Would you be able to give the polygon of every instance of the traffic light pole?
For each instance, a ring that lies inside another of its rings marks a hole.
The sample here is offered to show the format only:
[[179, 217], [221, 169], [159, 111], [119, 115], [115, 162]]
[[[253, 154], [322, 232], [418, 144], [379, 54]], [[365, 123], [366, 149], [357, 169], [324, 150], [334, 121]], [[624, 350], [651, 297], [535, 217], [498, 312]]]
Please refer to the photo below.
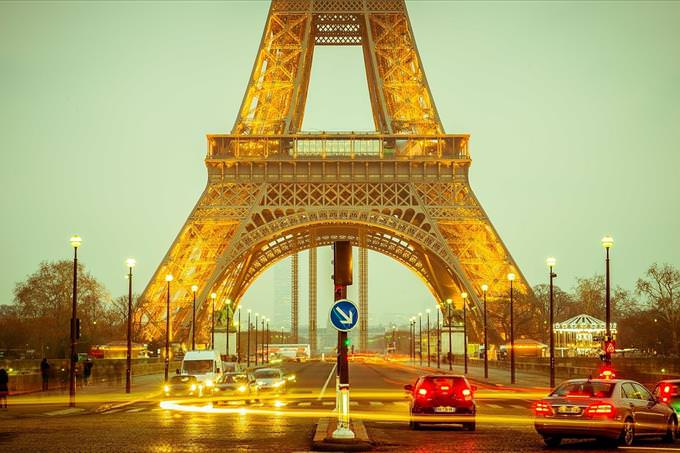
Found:
[[[336, 393], [337, 427], [331, 436], [335, 439], [354, 439], [355, 435], [350, 428], [349, 403], [349, 392], [350, 388], [349, 379], [348, 352], [348, 335], [347, 331], [338, 330], [337, 357], [337, 380]], [[336, 301], [347, 298], [347, 286], [352, 284], [352, 270], [351, 243], [347, 241], [339, 241], [334, 243], [334, 300]]]

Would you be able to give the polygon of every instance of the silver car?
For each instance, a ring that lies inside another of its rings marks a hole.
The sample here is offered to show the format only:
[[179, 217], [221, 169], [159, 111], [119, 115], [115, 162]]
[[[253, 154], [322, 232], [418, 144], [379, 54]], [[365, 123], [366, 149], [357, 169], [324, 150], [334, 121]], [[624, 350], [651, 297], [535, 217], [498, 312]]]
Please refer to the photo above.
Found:
[[670, 442], [674, 441], [678, 435], [678, 423], [677, 414], [666, 404], [658, 400], [641, 384], [634, 381], [619, 379], [574, 379], [562, 383], [547, 396], [534, 404], [535, 428], [543, 438], [546, 445], [553, 447], [559, 445], [563, 438], [595, 438], [627, 446], [631, 445], [637, 437], [658, 436]]

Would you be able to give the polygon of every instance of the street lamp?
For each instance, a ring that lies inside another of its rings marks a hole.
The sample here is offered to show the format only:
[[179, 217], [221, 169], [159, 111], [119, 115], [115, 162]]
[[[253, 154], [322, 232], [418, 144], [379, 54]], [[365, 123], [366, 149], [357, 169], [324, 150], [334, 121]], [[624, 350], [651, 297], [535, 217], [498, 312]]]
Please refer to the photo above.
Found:
[[211, 349], [214, 350], [215, 348], [214, 329], [215, 331], [215, 299], [217, 298], [217, 294], [214, 292], [209, 296], [211, 297], [212, 305], [211, 327]]
[[265, 345], [266, 341], [265, 330], [265, 322], [266, 318], [262, 314], [261, 323], [262, 340], [261, 345], [261, 363], [264, 364], [265, 362]]
[[441, 335], [440, 316], [441, 306], [438, 302], [437, 306], [438, 310], [437, 311], [437, 324], [436, 330], [437, 340], [436, 344], [437, 350], [437, 367], [439, 370], [441, 363], [440, 357], [441, 353]]
[[485, 379], [488, 379], [488, 339], [487, 316], [487, 297], [488, 285], [484, 284], [480, 286], [483, 293], [483, 326], [484, 348], [484, 375]]
[[427, 321], [427, 366], [430, 367], [430, 355], [431, 357], [430, 350], [430, 341], [431, 337], [430, 322], [430, 309], [426, 309]]
[[447, 311], [448, 333], [448, 355], [449, 371], [452, 371], [453, 354], [452, 353], [452, 331], [451, 333], [452, 327], [452, 299], [448, 298], [446, 302], [447, 302]]
[[247, 360], [247, 366], [250, 367], [250, 354], [251, 332], [251, 309], [247, 309], [248, 315], [248, 321], [247, 326], [248, 324], [247, 341], [247, 354], [246, 352]]
[[255, 366], [259, 365], [258, 364], [258, 321], [259, 313], [255, 312], [254, 332], [254, 336], [255, 346], [254, 350], [255, 358]]
[[467, 292], [462, 292], [461, 295], [463, 306], [463, 329], [464, 339], [463, 337], [464, 343], [464, 374], [468, 374], [468, 358], [467, 335], [467, 322], [466, 305], [466, 301], [468, 296]]
[[226, 315], [226, 360], [230, 362], [230, 358], [229, 337], [231, 328], [230, 319], [231, 299], [226, 299], [225, 307]]
[[513, 283], [516, 277], [514, 273], [508, 273], [507, 278], [509, 282], [510, 288], [510, 354], [511, 383], [515, 384], [515, 353], [514, 330], [514, 308], [513, 304], [514, 300], [513, 295]]
[[549, 324], [550, 340], [549, 344], [550, 350], [550, 387], [554, 389], [555, 383], [555, 379], [554, 334], [554, 295], [553, 280], [558, 275], [552, 271], [556, 264], [556, 260], [553, 256], [546, 259], [546, 263], [549, 268], [549, 277], [550, 281], [549, 292]]
[[605, 340], [606, 338], [605, 347], [605, 362], [607, 366], [611, 366], [611, 353], [608, 346], [612, 340], [610, 324], [611, 323], [610, 300], [610, 258], [609, 251], [612, 246], [613, 248], [614, 241], [611, 236], [607, 235], [601, 239], [602, 246], [605, 248], [606, 254], [606, 284], [605, 293], [606, 331]]
[[270, 318], [266, 318], [266, 357], [267, 363], [269, 363], [270, 355], [269, 357], [270, 337]]
[[129, 269], [128, 276], [129, 289], [128, 296], [128, 305], [127, 328], [127, 341], [126, 364], [126, 381], [125, 392], [129, 394], [131, 391], [131, 383], [132, 361], [131, 363], [132, 347], [131, 339], [132, 331], [132, 285], [133, 269], [136, 263], [135, 258], [129, 258], [125, 261]]
[[70, 243], [74, 250], [73, 278], [72, 297], [72, 314], [70, 326], [70, 339], [71, 347], [70, 349], [71, 355], [69, 377], [69, 407], [75, 407], [76, 377], [77, 353], [77, 341], [79, 337], [79, 322], [77, 318], [77, 250], [83, 240], [77, 235], [73, 235], [70, 239]]
[[419, 344], [418, 348], [419, 354], [419, 363], [421, 367], [423, 363], [422, 352], [422, 312], [419, 312], [418, 315], [419, 325], [419, 329], [418, 340]]
[[237, 308], [238, 314], [237, 335], [237, 340], [236, 338], [237, 346], [237, 363], [240, 363], [241, 357], [241, 341], [242, 343], [241, 336], [241, 308], [240, 303]]
[[165, 381], [168, 382], [169, 366], [169, 352], [170, 330], [170, 284], [174, 277], [170, 274], [167, 274], [165, 278], [167, 285], [166, 312], [166, 321], [165, 350], [164, 373]]
[[195, 324], [196, 318], [195, 320], [196, 310], [196, 293], [198, 290], [198, 286], [193, 284], [191, 288], [193, 297], [192, 312], [192, 323], [191, 327], [192, 337], [192, 350], [193, 352], [196, 348], [195, 343], [195, 328], [196, 322]]

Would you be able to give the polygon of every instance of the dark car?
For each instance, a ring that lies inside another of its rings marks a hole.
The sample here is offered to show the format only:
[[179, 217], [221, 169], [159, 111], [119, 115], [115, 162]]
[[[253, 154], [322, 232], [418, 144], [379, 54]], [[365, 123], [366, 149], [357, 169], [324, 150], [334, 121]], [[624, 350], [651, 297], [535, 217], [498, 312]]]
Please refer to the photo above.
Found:
[[473, 393], [477, 387], [470, 385], [465, 376], [453, 375], [427, 375], [419, 377], [413, 385], [409, 384], [404, 386], [410, 398], [410, 428], [417, 429], [422, 424], [461, 424], [467, 430], [474, 431], [476, 424], [475, 420], [476, 408]]
[[594, 438], [613, 443], [630, 446], [637, 437], [659, 436], [671, 442], [676, 438], [678, 429], [677, 416], [669, 406], [659, 401], [641, 384], [634, 381], [619, 379], [574, 379], [563, 382], [547, 396], [534, 404], [535, 427], [547, 446], [558, 446], [563, 438]]
[[203, 386], [194, 375], [177, 375], [171, 377], [167, 383], [163, 386], [163, 392], [166, 397], [183, 396], [202, 396]]
[[218, 403], [221, 396], [231, 399], [235, 398], [244, 398], [250, 400], [257, 399], [258, 387], [253, 378], [246, 373], [242, 372], [231, 372], [224, 374], [217, 379], [212, 389], [213, 396]]
[[680, 379], [675, 380], [665, 380], [658, 383], [655, 388], [653, 393], [656, 398], [662, 402], [667, 404], [678, 414], [680, 414]]

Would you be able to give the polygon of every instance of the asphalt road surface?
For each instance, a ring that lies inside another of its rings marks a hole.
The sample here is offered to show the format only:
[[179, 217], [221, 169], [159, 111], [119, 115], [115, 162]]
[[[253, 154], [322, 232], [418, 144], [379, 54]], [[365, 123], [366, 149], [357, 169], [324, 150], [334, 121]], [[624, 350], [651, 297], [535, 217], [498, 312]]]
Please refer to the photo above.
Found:
[[[234, 400], [222, 405], [211, 405], [207, 399], [187, 401], [163, 401], [159, 398], [147, 398], [125, 405], [70, 415], [55, 411], [36, 417], [0, 419], [0, 451], [155, 451], [259, 451], [282, 452], [309, 451], [316, 422], [321, 416], [332, 416], [335, 380], [333, 363], [310, 362], [283, 366], [285, 371], [296, 376], [286, 393], [252, 402]], [[541, 395], [534, 391], [508, 390], [478, 383], [477, 401], [478, 407], [477, 431], [469, 432], [453, 427], [436, 427], [410, 430], [407, 421], [408, 406], [403, 390], [403, 384], [412, 383], [420, 372], [402, 365], [379, 361], [350, 363], [350, 378], [352, 383], [351, 410], [354, 417], [363, 419], [376, 451], [403, 452], [407, 451], [430, 452], [452, 451], [471, 452], [535, 452], [547, 451], [532, 426], [531, 403]], [[620, 451], [680, 451], [680, 443], [669, 445], [656, 440], [642, 440], [634, 447]], [[555, 451], [581, 452], [610, 451], [593, 441], [568, 441]]]

